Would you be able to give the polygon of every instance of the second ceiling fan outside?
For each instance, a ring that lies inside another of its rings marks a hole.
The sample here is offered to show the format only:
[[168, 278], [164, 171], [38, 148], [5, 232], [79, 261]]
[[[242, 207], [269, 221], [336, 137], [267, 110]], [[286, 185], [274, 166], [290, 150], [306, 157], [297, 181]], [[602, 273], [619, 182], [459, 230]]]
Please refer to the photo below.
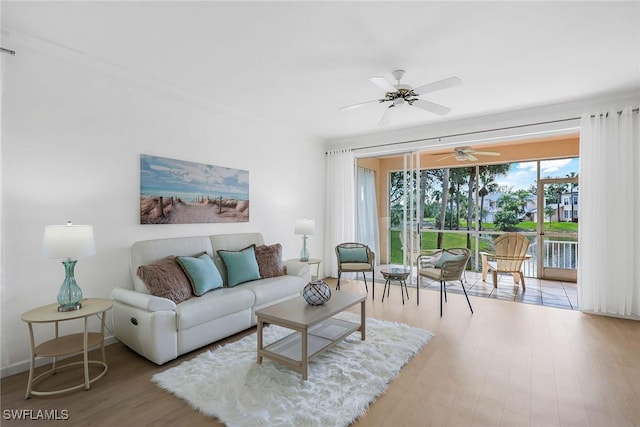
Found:
[[459, 161], [476, 161], [480, 160], [475, 156], [500, 156], [502, 153], [491, 151], [479, 151], [475, 150], [470, 147], [456, 147], [453, 152], [445, 153], [434, 153], [431, 155], [438, 156], [443, 156], [435, 160], [437, 161], [441, 161], [449, 158], [454, 157]]

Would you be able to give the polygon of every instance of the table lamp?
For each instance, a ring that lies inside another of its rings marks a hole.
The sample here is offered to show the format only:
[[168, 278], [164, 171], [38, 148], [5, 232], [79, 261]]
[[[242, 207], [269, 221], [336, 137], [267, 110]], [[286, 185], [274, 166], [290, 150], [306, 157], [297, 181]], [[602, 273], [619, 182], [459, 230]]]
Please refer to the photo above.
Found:
[[62, 263], [65, 269], [65, 278], [59, 291], [57, 298], [59, 304], [58, 311], [71, 311], [81, 309], [82, 292], [74, 277], [74, 270], [77, 262], [77, 258], [94, 255], [96, 252], [92, 225], [73, 225], [70, 221], [65, 225], [49, 225], [45, 227], [43, 243], [43, 252], [46, 257], [53, 259], [63, 259]]
[[307, 239], [307, 235], [313, 235], [315, 232], [315, 224], [314, 220], [305, 218], [303, 219], [297, 219], [295, 223], [295, 227], [294, 234], [299, 235], [303, 235], [303, 245], [300, 254], [300, 261], [308, 262], [309, 258], [309, 255], [306, 244]]

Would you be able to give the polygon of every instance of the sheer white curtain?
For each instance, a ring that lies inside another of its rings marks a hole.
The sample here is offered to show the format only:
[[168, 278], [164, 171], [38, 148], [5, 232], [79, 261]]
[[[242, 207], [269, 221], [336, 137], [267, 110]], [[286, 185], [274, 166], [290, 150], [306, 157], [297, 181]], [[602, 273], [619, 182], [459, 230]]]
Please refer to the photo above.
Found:
[[339, 243], [356, 241], [355, 222], [355, 158], [351, 149], [340, 149], [327, 152], [326, 156], [327, 162], [327, 188], [325, 224], [325, 249], [324, 260], [329, 269], [327, 274], [336, 278], [338, 273], [335, 248]]
[[380, 252], [379, 249], [379, 239], [378, 216], [377, 209], [375, 171], [359, 167], [357, 169], [357, 232], [356, 234], [358, 242], [368, 245], [376, 255], [376, 263], [379, 263]]
[[640, 317], [640, 141], [638, 113], [629, 107], [622, 110], [583, 115], [581, 120], [580, 153], [579, 239], [580, 243], [578, 274], [579, 306], [583, 311], [627, 317]]

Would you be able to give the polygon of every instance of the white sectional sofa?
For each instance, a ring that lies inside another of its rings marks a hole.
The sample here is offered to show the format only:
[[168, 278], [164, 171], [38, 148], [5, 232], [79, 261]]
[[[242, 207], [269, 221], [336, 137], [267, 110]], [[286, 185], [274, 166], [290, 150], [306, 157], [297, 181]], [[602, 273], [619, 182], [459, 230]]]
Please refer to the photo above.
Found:
[[[310, 279], [309, 264], [293, 261], [285, 261], [286, 275], [255, 280], [227, 288], [226, 268], [217, 250], [238, 251], [251, 245], [264, 246], [264, 239], [261, 233], [238, 233], [216, 235], [161, 239], [135, 242], [131, 248], [131, 271], [134, 289], [116, 288], [112, 290], [115, 335], [119, 340], [144, 357], [159, 365], [176, 358], [181, 355], [244, 330], [256, 324], [255, 310], [298, 296]], [[205, 252], [212, 257], [215, 265], [222, 276], [224, 287], [213, 290], [178, 303], [166, 298], [152, 295], [146, 285], [137, 275], [138, 266], [150, 264], [169, 256], [193, 256]]]

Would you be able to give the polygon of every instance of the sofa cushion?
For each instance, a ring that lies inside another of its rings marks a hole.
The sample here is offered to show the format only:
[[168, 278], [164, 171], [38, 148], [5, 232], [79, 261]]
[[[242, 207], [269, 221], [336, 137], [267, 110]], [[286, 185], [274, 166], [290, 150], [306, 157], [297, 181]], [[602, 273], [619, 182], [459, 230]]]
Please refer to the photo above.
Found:
[[254, 294], [247, 290], [236, 288], [219, 288], [205, 294], [198, 298], [193, 298], [180, 304], [176, 307], [177, 325], [178, 331], [184, 330], [201, 324], [216, 319], [251, 308], [254, 304], [255, 298]]
[[306, 284], [304, 280], [297, 276], [284, 275], [286, 276], [275, 277], [264, 279], [256, 280], [239, 285], [237, 288], [251, 290], [255, 295], [255, 301], [254, 306], [261, 306], [270, 302], [278, 300], [301, 292]]
[[144, 283], [152, 295], [169, 299], [178, 304], [193, 297], [193, 292], [189, 279], [176, 260], [176, 256], [170, 256], [150, 264], [144, 265], [140, 265], [137, 270], [137, 275]]
[[217, 250], [224, 263], [227, 275], [227, 286], [232, 287], [245, 282], [260, 279], [260, 273], [255, 254], [255, 245], [251, 245], [239, 251]]
[[205, 253], [197, 257], [191, 257], [181, 256], [177, 257], [177, 261], [187, 275], [192, 286], [193, 292], [196, 296], [200, 296], [209, 291], [223, 286], [222, 278], [209, 255]]
[[256, 258], [258, 265], [260, 274], [262, 278], [278, 277], [286, 274], [286, 268], [282, 259], [282, 248], [281, 244], [277, 243], [272, 245], [264, 245], [256, 246], [255, 251]]

